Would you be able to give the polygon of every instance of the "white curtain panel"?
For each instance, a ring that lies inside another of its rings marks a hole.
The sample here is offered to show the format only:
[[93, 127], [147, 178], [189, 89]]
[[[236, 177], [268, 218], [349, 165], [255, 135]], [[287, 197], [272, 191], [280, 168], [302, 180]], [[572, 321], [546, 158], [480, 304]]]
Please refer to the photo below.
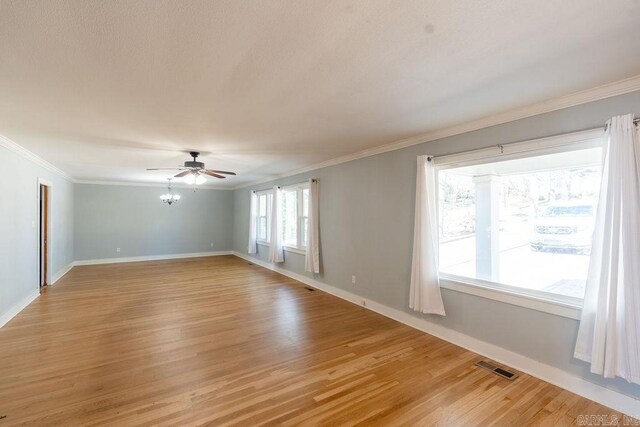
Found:
[[417, 173], [413, 249], [410, 290], [410, 308], [418, 312], [445, 315], [445, 311], [440, 291], [438, 271], [438, 227], [435, 171], [432, 162], [428, 161], [428, 156], [419, 156], [417, 160]]
[[319, 207], [318, 180], [314, 179], [309, 179], [309, 188], [307, 238], [307, 243], [305, 261], [305, 271], [319, 274], [320, 270], [320, 259], [319, 236]]
[[274, 186], [272, 195], [271, 228], [270, 236], [271, 238], [268, 261], [274, 263], [280, 263], [284, 262], [284, 253], [282, 241], [282, 234], [283, 230], [281, 228], [282, 216], [282, 191], [279, 186]]
[[249, 229], [248, 252], [249, 254], [253, 254], [257, 253], [257, 221], [258, 197], [255, 191], [252, 191], [250, 201], [250, 220]]
[[608, 122], [607, 139], [603, 150], [604, 158], [601, 187], [583, 309], [574, 356], [589, 363], [591, 372], [608, 378], [619, 377], [640, 385], [640, 146], [638, 132], [633, 123], [633, 115], [615, 116]]

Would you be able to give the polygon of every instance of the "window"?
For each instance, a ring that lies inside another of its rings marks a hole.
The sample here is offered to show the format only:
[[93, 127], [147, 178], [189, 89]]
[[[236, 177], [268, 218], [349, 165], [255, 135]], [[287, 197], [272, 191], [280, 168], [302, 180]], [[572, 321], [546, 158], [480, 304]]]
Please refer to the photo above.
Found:
[[509, 155], [509, 160], [484, 159], [469, 163], [438, 164], [439, 263], [442, 277], [469, 284], [491, 287], [556, 301], [575, 302], [583, 299], [600, 185], [602, 148], [592, 143], [589, 147], [535, 155], [528, 151], [526, 158]]
[[[306, 238], [308, 222], [308, 207], [309, 189], [307, 183], [282, 188], [282, 230], [283, 244], [286, 248], [302, 250], [306, 247]], [[267, 244], [271, 242], [271, 221], [272, 199], [272, 190], [267, 190], [256, 193], [258, 199], [256, 224], [257, 236], [258, 243]]]
[[298, 242], [297, 234], [298, 226], [297, 228], [298, 210], [297, 193], [296, 189], [284, 189], [282, 192], [282, 205], [283, 213], [282, 217], [283, 225], [283, 245], [285, 246], [296, 247]]
[[284, 188], [282, 189], [282, 206], [283, 212], [282, 216], [283, 226], [283, 246], [296, 249], [304, 249], [306, 246], [306, 234], [308, 218], [308, 184], [302, 184]]
[[256, 225], [257, 235], [257, 239], [259, 242], [268, 243], [270, 240], [270, 227], [271, 205], [271, 191], [257, 192], [258, 205], [257, 226]]

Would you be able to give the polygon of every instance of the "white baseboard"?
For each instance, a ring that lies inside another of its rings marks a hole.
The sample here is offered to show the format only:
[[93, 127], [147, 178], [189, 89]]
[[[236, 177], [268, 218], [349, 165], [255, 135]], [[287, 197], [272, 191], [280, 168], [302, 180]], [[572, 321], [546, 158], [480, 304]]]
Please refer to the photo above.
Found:
[[53, 277], [51, 281], [51, 285], [53, 285], [58, 281], [65, 275], [75, 266], [75, 262], [71, 262], [56, 273]]
[[80, 260], [73, 263], [74, 266], [94, 265], [104, 264], [138, 262], [148, 261], [163, 260], [189, 258], [202, 257], [230, 255], [234, 253], [231, 251], [213, 251], [211, 252], [189, 253], [177, 254], [161, 255], [145, 256], [131, 257], [111, 258], [87, 260]]
[[[0, 328], [2, 327], [32, 302], [40, 295], [40, 291], [36, 290], [15, 304], [5, 313], [0, 316]], [[74, 263], [72, 262], [57, 272], [52, 278], [51, 285], [55, 284], [61, 278], [73, 268]]]
[[36, 290], [31, 293], [19, 301], [11, 307], [4, 313], [0, 317], [0, 328], [4, 326], [7, 323], [21, 311], [25, 308], [40, 295], [39, 290]]
[[[216, 251], [214, 252], [188, 253], [184, 254], [159, 255], [155, 256], [130, 257], [75, 261], [62, 268], [52, 277], [51, 285], [53, 285], [71, 270], [75, 266], [134, 262], [160, 260], [215, 256], [228, 255], [232, 255], [233, 251]], [[40, 295], [39, 289], [26, 297], [19, 301], [6, 312], [0, 315], [0, 328], [6, 324], [10, 320], [14, 317]]]
[[489, 358], [591, 400], [628, 415], [635, 416], [639, 414], [640, 400], [593, 383], [555, 367], [545, 364], [522, 355], [433, 323], [405, 312], [368, 299], [297, 273], [292, 272], [277, 266], [238, 252], [233, 251], [234, 255], [260, 266], [299, 281], [307, 285], [361, 306], [414, 328]]

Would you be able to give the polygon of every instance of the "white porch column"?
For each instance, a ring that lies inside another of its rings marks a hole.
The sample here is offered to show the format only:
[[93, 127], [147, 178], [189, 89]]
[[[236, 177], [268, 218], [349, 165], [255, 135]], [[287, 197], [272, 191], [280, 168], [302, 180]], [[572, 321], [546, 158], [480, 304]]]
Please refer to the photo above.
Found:
[[474, 176], [473, 181], [475, 185], [476, 227], [476, 275], [478, 279], [497, 281], [499, 278], [499, 229], [498, 225], [499, 209], [499, 205], [500, 177], [496, 175], [484, 175], [482, 176]]

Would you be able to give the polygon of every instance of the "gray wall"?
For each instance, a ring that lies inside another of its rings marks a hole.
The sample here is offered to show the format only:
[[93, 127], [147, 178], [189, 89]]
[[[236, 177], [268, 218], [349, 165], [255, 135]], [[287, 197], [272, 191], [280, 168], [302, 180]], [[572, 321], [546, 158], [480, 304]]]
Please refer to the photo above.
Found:
[[[416, 158], [420, 154], [439, 155], [600, 127], [610, 116], [632, 112], [640, 113], [640, 91], [443, 139], [330, 167], [252, 187], [257, 190], [300, 182], [311, 177], [319, 178], [322, 273], [318, 280], [419, 317], [408, 308], [409, 285], [413, 228]], [[572, 358], [578, 321], [445, 289], [442, 293], [448, 317], [424, 316], [427, 320], [564, 370], [607, 387], [640, 398], [640, 388], [619, 379], [607, 380], [589, 373], [587, 365]], [[250, 188], [235, 190], [234, 250], [247, 254]], [[304, 256], [286, 251], [284, 268], [304, 275]], [[266, 261], [267, 248], [260, 245], [257, 257]], [[357, 275], [357, 285], [351, 285], [351, 275]]]
[[[158, 199], [164, 188], [73, 184], [62, 177], [0, 146], [0, 190], [3, 198], [0, 207], [0, 316], [37, 288], [37, 243], [38, 239], [37, 218], [37, 177], [53, 182], [52, 229], [52, 268], [54, 276], [73, 260], [80, 260], [230, 250], [247, 253], [249, 188], [234, 191], [201, 189], [195, 194], [187, 189], [175, 190], [184, 197], [176, 206], [166, 206]], [[587, 129], [600, 126], [612, 115], [640, 111], [640, 91], [431, 142], [255, 186], [256, 190], [299, 182], [314, 177], [320, 178], [322, 273], [319, 280], [397, 309], [416, 315], [408, 309], [408, 293], [413, 227], [416, 157], [421, 154], [444, 154]], [[605, 380], [589, 373], [586, 364], [573, 360], [572, 352], [578, 325], [577, 321], [445, 289], [443, 293], [448, 317], [424, 316], [427, 320], [559, 368], [615, 390], [640, 398], [640, 388], [620, 380]], [[303, 256], [287, 251], [284, 268], [303, 274]], [[266, 260], [266, 247], [260, 246], [259, 258]], [[351, 284], [352, 273], [358, 276], [357, 286]]]
[[63, 177], [5, 148], [0, 145], [0, 192], [2, 199], [0, 206], [0, 318], [13, 307], [39, 288], [38, 247], [39, 234], [38, 191], [38, 178], [44, 179], [52, 183], [51, 204], [51, 277], [53, 278], [74, 260], [73, 221], [74, 185]]
[[[82, 260], [191, 253], [230, 250], [232, 246], [233, 192], [228, 190], [199, 189], [194, 193], [192, 189], [178, 188], [172, 191], [182, 196], [177, 204], [169, 206], [161, 202], [160, 195], [167, 192], [167, 188], [155, 187], [75, 184], [75, 260]], [[115, 251], [119, 246], [120, 252]]]

